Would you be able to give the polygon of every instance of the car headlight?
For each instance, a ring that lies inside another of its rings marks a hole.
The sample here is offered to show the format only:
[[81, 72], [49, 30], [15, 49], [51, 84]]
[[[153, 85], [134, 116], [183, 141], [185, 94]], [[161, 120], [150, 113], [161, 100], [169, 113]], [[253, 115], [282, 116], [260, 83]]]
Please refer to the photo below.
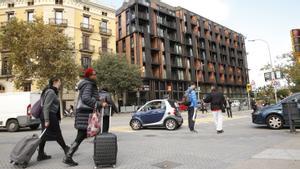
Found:
[[258, 109], [257, 111], [253, 112], [254, 115], [257, 115], [261, 113]]

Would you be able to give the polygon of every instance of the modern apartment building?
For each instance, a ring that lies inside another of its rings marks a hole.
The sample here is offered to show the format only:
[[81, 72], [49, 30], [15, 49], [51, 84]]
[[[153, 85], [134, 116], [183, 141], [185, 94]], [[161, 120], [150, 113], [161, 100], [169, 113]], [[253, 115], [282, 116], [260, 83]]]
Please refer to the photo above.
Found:
[[300, 29], [293, 29], [292, 31], [291, 29], [291, 33], [292, 47], [294, 56], [296, 57], [299, 63], [300, 63]]
[[[98, 59], [103, 52], [114, 52], [116, 47], [115, 44], [116, 39], [115, 32], [115, 11], [113, 8], [87, 0], [8, 0], [0, 2], [0, 18], [1, 26], [4, 26], [11, 18], [15, 17], [19, 19], [31, 22], [36, 17], [42, 17], [46, 25], [49, 24], [59, 27], [72, 39], [73, 39], [74, 53], [77, 63], [82, 65], [83, 69], [90, 66], [93, 59]], [[13, 80], [11, 72], [11, 67], [7, 61], [6, 56], [7, 51], [2, 50], [0, 55], [1, 60], [0, 77], [0, 92], [9, 92], [16, 91], [13, 84]], [[37, 90], [34, 84], [34, 80], [27, 83], [25, 83], [24, 91], [35, 91]], [[72, 92], [68, 94], [65, 94], [65, 100], [72, 100], [73, 96]]]
[[[116, 25], [117, 53], [121, 54], [125, 54], [128, 60], [132, 64], [136, 64], [141, 66], [141, 75], [144, 83], [143, 87], [139, 89], [142, 102], [152, 99], [163, 98], [166, 94], [175, 99], [180, 99], [191, 81], [198, 82], [200, 89], [201, 96], [210, 91], [211, 85], [216, 85], [227, 95], [231, 97], [240, 97], [245, 95], [245, 89], [248, 82], [248, 72], [244, 36], [228, 28], [181, 7], [174, 7], [157, 0], [130, 0], [124, 2], [121, 8], [117, 10], [116, 17]], [[129, 93], [129, 98], [135, 98], [135, 93]]]

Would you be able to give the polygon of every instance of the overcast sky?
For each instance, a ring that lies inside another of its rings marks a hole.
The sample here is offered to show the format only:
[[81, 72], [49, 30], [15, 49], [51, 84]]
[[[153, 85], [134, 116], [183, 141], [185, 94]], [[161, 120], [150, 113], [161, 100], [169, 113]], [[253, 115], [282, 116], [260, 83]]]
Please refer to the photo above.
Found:
[[[300, 0], [250, 0], [252, 1], [240, 0], [162, 0], [162, 1], [174, 6], [181, 6], [190, 10], [202, 16], [221, 24], [242, 34], [247, 37], [247, 40], [259, 38], [268, 41], [270, 45], [272, 58], [275, 60], [277, 56], [291, 51], [292, 49], [291, 45], [290, 30], [296, 28], [300, 28]], [[250, 81], [254, 80], [256, 82], [256, 86], [261, 86], [265, 85], [263, 74], [264, 72], [260, 71], [261, 67], [269, 63], [269, 57], [267, 47], [263, 42], [250, 42], [246, 41], [246, 50], [248, 53], [248, 66], [250, 70]], [[97, 0], [118, 8], [122, 5], [123, 0]]]

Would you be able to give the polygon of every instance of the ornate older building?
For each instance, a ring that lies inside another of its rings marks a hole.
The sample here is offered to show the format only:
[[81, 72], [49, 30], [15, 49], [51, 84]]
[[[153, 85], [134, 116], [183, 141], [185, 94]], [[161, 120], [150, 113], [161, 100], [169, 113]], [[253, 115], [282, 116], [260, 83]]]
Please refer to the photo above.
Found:
[[[74, 52], [77, 63], [80, 64], [85, 68], [91, 66], [91, 59], [98, 59], [102, 52], [115, 52], [115, 43], [116, 39], [115, 34], [115, 11], [113, 8], [86, 0], [8, 0], [0, 2], [0, 18], [1, 26], [4, 26], [11, 18], [15, 17], [22, 20], [33, 21], [35, 17], [42, 17], [45, 23], [48, 24], [55, 25], [62, 28], [67, 35], [73, 40]], [[5, 56], [6, 50], [1, 50], [0, 92], [9, 92], [16, 91], [13, 85], [12, 80], [11, 68]], [[25, 91], [35, 91], [36, 90], [34, 83], [29, 81], [24, 88]], [[65, 100], [72, 100], [73, 95], [64, 95], [66, 96]]]

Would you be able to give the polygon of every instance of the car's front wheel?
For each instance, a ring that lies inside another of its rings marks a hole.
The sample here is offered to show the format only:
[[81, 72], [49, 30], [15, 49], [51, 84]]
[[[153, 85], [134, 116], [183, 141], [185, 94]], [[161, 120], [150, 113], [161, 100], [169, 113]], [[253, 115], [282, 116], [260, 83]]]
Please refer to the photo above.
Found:
[[141, 129], [142, 125], [140, 121], [136, 119], [132, 119], [134, 120], [131, 120], [130, 125], [133, 130], [137, 130]]
[[176, 129], [178, 125], [176, 121], [177, 120], [171, 119], [167, 119], [169, 120], [166, 120], [165, 124], [165, 128], [168, 130], [175, 130]]
[[18, 121], [16, 119], [12, 119], [8, 121], [6, 126], [7, 130], [7, 131], [11, 132], [15, 132], [19, 130], [20, 127]]
[[267, 120], [267, 124], [269, 128], [274, 129], [281, 129], [283, 126], [283, 120], [281, 116], [274, 114], [272, 114], [268, 116]]

